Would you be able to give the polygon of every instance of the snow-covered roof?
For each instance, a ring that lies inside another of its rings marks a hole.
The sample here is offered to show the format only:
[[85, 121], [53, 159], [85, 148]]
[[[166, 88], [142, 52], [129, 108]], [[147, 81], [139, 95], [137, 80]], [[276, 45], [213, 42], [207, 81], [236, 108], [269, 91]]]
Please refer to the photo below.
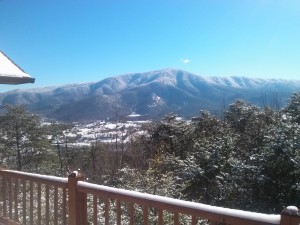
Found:
[[35, 79], [30, 76], [26, 73], [19, 67], [7, 56], [1, 51], [0, 52], [0, 84], [19, 84], [30, 83], [34, 83]]

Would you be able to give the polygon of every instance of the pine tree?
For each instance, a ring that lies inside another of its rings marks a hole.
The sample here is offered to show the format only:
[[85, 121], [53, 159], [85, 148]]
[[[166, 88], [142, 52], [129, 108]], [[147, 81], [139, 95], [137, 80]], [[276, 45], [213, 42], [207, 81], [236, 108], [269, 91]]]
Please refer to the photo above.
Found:
[[50, 144], [47, 138], [46, 134], [47, 134], [41, 125], [41, 121], [39, 116], [31, 113], [26, 110], [24, 106], [18, 106], [6, 105], [5, 108], [6, 111], [5, 114], [0, 116], [0, 123], [2, 136], [2, 144], [5, 149], [4, 153], [5, 155], [4, 163], [13, 169], [24, 170], [38, 170], [45, 158], [50, 148]]

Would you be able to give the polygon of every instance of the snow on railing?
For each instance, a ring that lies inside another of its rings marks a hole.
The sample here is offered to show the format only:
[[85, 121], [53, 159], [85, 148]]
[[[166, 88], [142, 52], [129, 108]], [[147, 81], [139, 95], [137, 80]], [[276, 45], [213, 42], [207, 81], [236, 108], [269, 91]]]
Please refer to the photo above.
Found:
[[209, 223], [220, 224], [242, 224], [246, 225], [255, 224], [267, 225], [268, 224], [288, 225], [300, 224], [299, 209], [292, 206], [288, 207], [279, 215], [271, 215], [219, 207], [158, 196], [134, 191], [125, 190], [84, 182], [80, 173], [74, 172], [67, 178], [62, 178], [51, 176], [27, 173], [9, 170], [0, 170], [0, 224], [52, 224], [56, 225], [61, 224], [77, 225], [96, 224], [115, 224], [119, 225], [124, 224], [156, 224], [160, 225], [167, 224], [191, 224], [193, 225]]
[[225, 222], [232, 223], [237, 220], [242, 221], [244, 225], [249, 221], [255, 221], [255, 224], [280, 224], [280, 215], [270, 215], [239, 210], [232, 209], [213, 206], [209, 205], [186, 201], [165, 197], [132, 191], [120, 189], [88, 183], [79, 181], [77, 187], [78, 191], [86, 194], [91, 193], [103, 197], [108, 196], [112, 199], [117, 199], [123, 201], [145, 206], [149, 208], [150, 207], [154, 207], [163, 210], [167, 210], [172, 212], [175, 214], [183, 213], [186, 214], [191, 215], [195, 218], [194, 221], [198, 217], [209, 219], [213, 221], [220, 221], [216, 218], [221, 218], [221, 222]]

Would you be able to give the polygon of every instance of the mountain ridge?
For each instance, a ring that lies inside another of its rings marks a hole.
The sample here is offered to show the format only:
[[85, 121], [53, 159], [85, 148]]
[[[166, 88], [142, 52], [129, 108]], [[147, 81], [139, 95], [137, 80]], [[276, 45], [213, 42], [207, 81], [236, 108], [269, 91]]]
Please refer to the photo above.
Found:
[[[206, 77], [193, 74], [186, 71], [173, 69], [164, 69], [141, 73], [135, 73], [125, 74], [107, 78], [96, 82], [92, 82], [40, 88], [36, 88], [25, 90], [17, 90], [0, 93], [0, 104], [25, 104], [30, 111], [42, 114], [43, 116], [64, 121], [91, 120], [111, 118], [117, 111], [124, 116], [134, 112], [141, 114], [148, 118], [160, 118], [165, 114], [171, 112], [179, 114], [184, 117], [189, 117], [203, 109], [214, 111], [219, 111], [225, 100], [227, 106], [239, 97], [258, 105], [262, 98], [274, 98], [275, 92], [281, 105], [285, 103], [291, 93], [300, 90], [300, 80], [268, 79], [240, 77], [236, 76], [226, 77]], [[270, 100], [264, 99], [265, 103]]]

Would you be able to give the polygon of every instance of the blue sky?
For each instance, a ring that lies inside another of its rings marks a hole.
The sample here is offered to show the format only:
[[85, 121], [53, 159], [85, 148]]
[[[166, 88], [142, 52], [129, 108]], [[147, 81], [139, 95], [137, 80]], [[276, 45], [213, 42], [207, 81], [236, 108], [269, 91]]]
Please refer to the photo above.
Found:
[[64, 84], [97, 81], [107, 77], [134, 72], [143, 72], [167, 68], [182, 69], [199, 75], [210, 76], [239, 76], [269, 78], [300, 79], [300, 0], [294, 0], [113, 0], [0, 0], [0, 49], [4, 52], [29, 74], [36, 78], [36, 83], [32, 85], [8, 86], [1, 85], [0, 91], [18, 88], [49, 86]]

